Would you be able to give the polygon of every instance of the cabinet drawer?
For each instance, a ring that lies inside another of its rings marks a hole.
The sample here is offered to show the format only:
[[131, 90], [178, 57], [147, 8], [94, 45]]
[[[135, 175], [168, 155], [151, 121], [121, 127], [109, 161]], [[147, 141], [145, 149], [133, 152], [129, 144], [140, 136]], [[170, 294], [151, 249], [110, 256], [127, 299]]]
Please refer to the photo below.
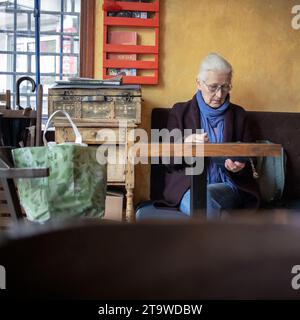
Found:
[[[126, 143], [126, 128], [86, 128], [78, 127], [80, 132], [84, 143], [92, 144], [111, 143]], [[62, 128], [56, 128], [57, 137], [60, 137], [58, 141], [59, 143], [66, 142], [75, 142], [75, 136], [72, 128], [68, 127]]]
[[95, 138], [97, 143], [101, 143], [105, 142], [110, 143], [125, 143], [126, 141], [126, 129], [124, 128], [97, 128]]

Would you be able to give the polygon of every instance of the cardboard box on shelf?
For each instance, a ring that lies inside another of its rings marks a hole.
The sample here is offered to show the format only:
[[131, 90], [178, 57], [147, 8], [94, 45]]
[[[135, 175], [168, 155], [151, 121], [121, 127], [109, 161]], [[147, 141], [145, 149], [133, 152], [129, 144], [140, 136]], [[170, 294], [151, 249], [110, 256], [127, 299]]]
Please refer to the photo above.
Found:
[[119, 221], [122, 221], [123, 215], [123, 204], [124, 196], [122, 192], [107, 192], [105, 204], [105, 213], [104, 218], [107, 219]]

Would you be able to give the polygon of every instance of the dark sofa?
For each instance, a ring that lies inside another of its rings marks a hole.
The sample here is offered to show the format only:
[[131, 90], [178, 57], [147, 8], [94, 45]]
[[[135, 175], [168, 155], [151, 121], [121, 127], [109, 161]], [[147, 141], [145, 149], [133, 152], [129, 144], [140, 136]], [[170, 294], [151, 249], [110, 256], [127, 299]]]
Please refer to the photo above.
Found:
[[[290, 209], [300, 209], [300, 122], [300, 113], [278, 112], [266, 112], [248, 111], [249, 119], [253, 128], [254, 136], [256, 140], [269, 140], [274, 143], [278, 143], [282, 145], [285, 151], [287, 159], [285, 186], [281, 206]], [[165, 165], [151, 165], [150, 192], [150, 197], [151, 201], [162, 199], [164, 184]], [[156, 129], [166, 128], [168, 116], [170, 108], [156, 108], [152, 110], [151, 124], [151, 128]], [[160, 212], [156, 211], [154, 207], [150, 205], [143, 205], [137, 207], [137, 216], [139, 216], [141, 211], [148, 210], [149, 214], [160, 215]], [[171, 215], [176, 217], [177, 213], [173, 211]]]

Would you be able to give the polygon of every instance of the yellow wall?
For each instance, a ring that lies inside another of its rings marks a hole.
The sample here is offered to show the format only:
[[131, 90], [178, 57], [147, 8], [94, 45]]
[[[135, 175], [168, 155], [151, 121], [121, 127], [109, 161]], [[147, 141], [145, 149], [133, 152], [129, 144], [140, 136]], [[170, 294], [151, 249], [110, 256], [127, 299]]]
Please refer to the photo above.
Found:
[[[300, 0], [185, 0], [160, 0], [160, 54], [159, 58], [160, 68], [158, 85], [142, 87], [143, 97], [145, 101], [142, 108], [142, 127], [149, 129], [151, 110], [156, 107], [171, 106], [176, 102], [188, 100], [195, 93], [195, 79], [201, 59], [210, 52], [217, 52], [224, 56], [234, 66], [233, 90], [231, 94], [231, 100], [248, 110], [281, 111], [289, 111], [300, 112], [300, 30], [294, 30], [291, 26], [292, 15], [291, 10], [294, 5], [300, 4]], [[95, 77], [102, 78], [102, 0], [97, 0], [96, 23], [96, 52]], [[149, 168], [144, 165], [136, 168], [139, 179], [135, 183], [139, 185], [135, 190], [135, 202], [149, 198]]]

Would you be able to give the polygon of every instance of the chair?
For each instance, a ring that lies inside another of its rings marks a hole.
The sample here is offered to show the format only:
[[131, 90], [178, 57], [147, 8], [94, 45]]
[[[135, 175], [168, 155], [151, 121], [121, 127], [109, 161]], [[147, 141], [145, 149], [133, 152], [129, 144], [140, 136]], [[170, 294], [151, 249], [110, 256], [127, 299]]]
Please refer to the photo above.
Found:
[[[37, 88], [37, 97], [36, 110], [20, 106], [20, 97], [18, 96], [20, 89], [17, 90], [17, 109], [13, 109], [7, 108], [0, 109], [0, 113], [2, 114], [2, 123], [3, 141], [2, 145], [6, 145], [18, 147], [20, 146], [20, 140], [23, 147], [24, 146], [41, 146], [41, 126], [43, 103], [43, 87], [40, 83]], [[25, 80], [32, 79], [29, 77], [21, 77], [18, 81], [18, 89], [21, 82]], [[33, 92], [36, 87], [34, 83]], [[32, 78], [33, 84], [34, 82]]]
[[[22, 211], [13, 178], [22, 177], [22, 171], [13, 168], [13, 163], [11, 153], [11, 148], [1, 148], [6, 145], [18, 146], [18, 139], [11, 133], [16, 131], [20, 126], [29, 122], [30, 141], [29, 146], [41, 146], [41, 123], [43, 99], [43, 85], [38, 85], [38, 92], [37, 111], [33, 110], [10, 110], [10, 91], [7, 90], [6, 94], [0, 94], [0, 101], [6, 101], [6, 107], [0, 110], [0, 171], [0, 229], [6, 228], [12, 221], [15, 222], [19, 221], [24, 215]], [[45, 172], [34, 169], [31, 171], [32, 177], [41, 174], [47, 174]]]
[[19, 222], [24, 216], [21, 207], [15, 184], [13, 179], [22, 178], [35, 178], [48, 176], [49, 172], [48, 168], [30, 169], [26, 168], [22, 169], [18, 168], [13, 168], [13, 161], [11, 152], [12, 148], [10, 147], [0, 147], [0, 178], [2, 186], [2, 191], [0, 191], [0, 227], [4, 228], [11, 220], [14, 222]]

